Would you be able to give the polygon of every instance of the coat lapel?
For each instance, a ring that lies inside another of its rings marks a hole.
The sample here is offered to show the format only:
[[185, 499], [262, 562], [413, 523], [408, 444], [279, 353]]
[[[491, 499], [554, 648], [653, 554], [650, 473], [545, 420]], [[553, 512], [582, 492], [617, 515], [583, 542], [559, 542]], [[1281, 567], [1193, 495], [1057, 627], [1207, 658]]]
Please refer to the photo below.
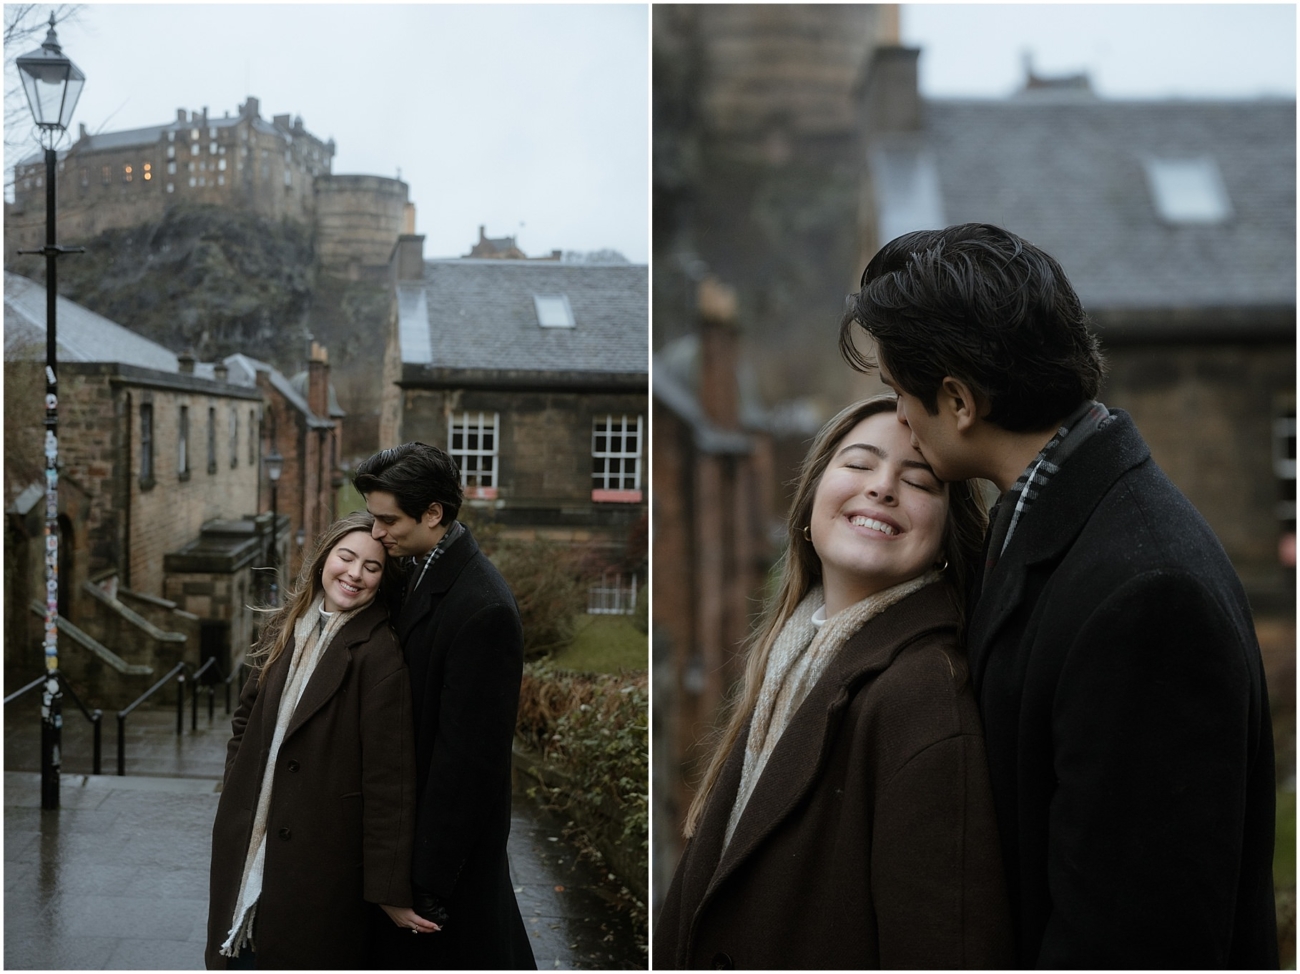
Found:
[[[926, 587], [867, 622], [862, 629], [847, 641], [784, 730], [746, 805], [731, 842], [722, 854], [701, 902], [701, 908], [735, 870], [794, 809], [817, 780], [833, 744], [838, 723], [858, 684], [885, 669], [903, 647], [924, 634], [941, 629], [957, 629], [957, 616], [946, 586], [935, 584]], [[734, 748], [718, 784], [727, 800], [711, 803], [699, 833], [708, 835], [720, 847], [739, 782], [747, 731]]]
[[1111, 410], [1116, 419], [1085, 441], [1045, 486], [993, 570], [985, 577], [983, 590], [971, 613], [967, 636], [967, 653], [975, 687], [980, 686], [988, 655], [998, 633], [1023, 601], [1029, 576], [1036, 566], [1056, 560], [1070, 547], [1112, 485], [1129, 470], [1150, 458], [1149, 450], [1124, 410]]
[[433, 563], [415, 591], [408, 594], [398, 615], [396, 628], [401, 644], [406, 645], [411, 632], [420, 620], [433, 611], [463, 569], [478, 551], [478, 546], [467, 526], [463, 534]]
[[337, 693], [343, 682], [351, 659], [350, 647], [367, 639], [376, 626], [382, 624], [383, 609], [374, 603], [348, 621], [333, 638], [321, 656], [302, 694], [285, 735], [286, 739], [292, 735]]

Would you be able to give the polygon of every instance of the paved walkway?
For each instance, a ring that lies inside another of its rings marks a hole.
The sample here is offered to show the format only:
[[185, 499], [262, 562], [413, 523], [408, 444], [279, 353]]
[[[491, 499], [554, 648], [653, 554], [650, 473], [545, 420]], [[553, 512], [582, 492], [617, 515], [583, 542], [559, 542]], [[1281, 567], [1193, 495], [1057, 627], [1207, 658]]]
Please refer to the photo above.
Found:
[[[203, 709], [195, 732], [191, 730], [187, 699], [184, 735], [176, 738], [174, 710], [140, 710], [128, 718], [127, 777], [115, 777], [116, 724], [112, 714], [104, 731], [103, 775], [90, 774], [90, 727], [78, 712], [65, 713], [64, 758], [59, 810], [40, 809], [39, 724], [35, 702], [24, 699], [6, 707], [4, 798], [4, 968], [11, 969], [202, 969], [206, 926], [208, 855], [229, 726], [220, 700], [211, 726]], [[612, 907], [616, 885], [594, 871], [565, 840], [560, 823], [521, 794], [516, 796], [509, 850], [516, 893], [540, 969], [645, 969], [644, 932], [635, 930], [624, 913]]]

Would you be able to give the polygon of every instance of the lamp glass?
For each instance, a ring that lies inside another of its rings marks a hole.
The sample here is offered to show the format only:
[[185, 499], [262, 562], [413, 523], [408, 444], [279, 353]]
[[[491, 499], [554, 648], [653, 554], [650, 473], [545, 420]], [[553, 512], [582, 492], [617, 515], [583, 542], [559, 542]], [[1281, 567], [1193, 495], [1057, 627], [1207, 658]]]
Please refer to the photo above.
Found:
[[276, 451], [268, 455], [264, 459], [268, 479], [272, 482], [278, 482], [281, 476], [283, 465], [283, 457]]
[[70, 60], [44, 47], [18, 59], [16, 63], [28, 102], [36, 122], [40, 127], [67, 129], [85, 83], [85, 76]]

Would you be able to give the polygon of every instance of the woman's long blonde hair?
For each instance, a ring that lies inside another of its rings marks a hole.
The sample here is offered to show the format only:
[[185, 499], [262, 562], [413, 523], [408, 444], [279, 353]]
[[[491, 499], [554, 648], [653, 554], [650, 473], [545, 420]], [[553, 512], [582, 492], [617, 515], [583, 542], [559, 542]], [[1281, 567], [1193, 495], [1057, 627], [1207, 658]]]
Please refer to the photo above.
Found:
[[[286, 591], [283, 603], [279, 608], [264, 610], [272, 613], [248, 659], [249, 665], [256, 667], [260, 676], [286, 649], [292, 647], [296, 625], [323, 591], [322, 572], [329, 555], [345, 536], [356, 531], [371, 532], [375, 519], [367, 511], [350, 513], [337, 520], [325, 530], [304, 562], [296, 580]], [[376, 599], [389, 602], [400, 586], [400, 573], [394, 559], [386, 556]]]
[[[801, 465], [787, 523], [787, 545], [779, 561], [779, 583], [776, 593], [769, 599], [751, 636], [746, 640], [744, 651], [748, 654], [744, 676], [732, 698], [731, 713], [686, 815], [684, 836], [691, 838], [725, 761], [751, 718], [763, 681], [769, 653], [783, 626], [821, 575], [821, 562], [805, 530], [810, 524], [817, 487], [840, 441], [859, 423], [876, 414], [895, 410], [898, 402], [893, 395], [879, 395], [849, 405], [820, 429]], [[947, 561], [944, 577], [960, 616], [964, 619], [966, 595], [976, 570], [987, 523], [987, 511], [981, 494], [973, 480], [949, 483], [949, 506], [941, 552]]]

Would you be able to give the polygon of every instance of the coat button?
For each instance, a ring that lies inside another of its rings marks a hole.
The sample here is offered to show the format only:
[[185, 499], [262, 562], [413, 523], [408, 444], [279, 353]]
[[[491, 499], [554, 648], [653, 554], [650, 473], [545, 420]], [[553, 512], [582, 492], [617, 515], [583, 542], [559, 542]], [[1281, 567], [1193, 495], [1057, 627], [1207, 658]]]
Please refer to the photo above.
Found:
[[735, 965], [733, 960], [726, 952], [717, 952], [712, 959], [712, 969], [734, 969]]
[[286, 827], [281, 827], [278, 832], [279, 837], [283, 840], [289, 840], [291, 837], [291, 833], [290, 829]]
[[290, 760], [287, 764], [287, 768], [289, 772], [294, 773], [298, 771], [300, 767], [299, 763], [295, 760]]

